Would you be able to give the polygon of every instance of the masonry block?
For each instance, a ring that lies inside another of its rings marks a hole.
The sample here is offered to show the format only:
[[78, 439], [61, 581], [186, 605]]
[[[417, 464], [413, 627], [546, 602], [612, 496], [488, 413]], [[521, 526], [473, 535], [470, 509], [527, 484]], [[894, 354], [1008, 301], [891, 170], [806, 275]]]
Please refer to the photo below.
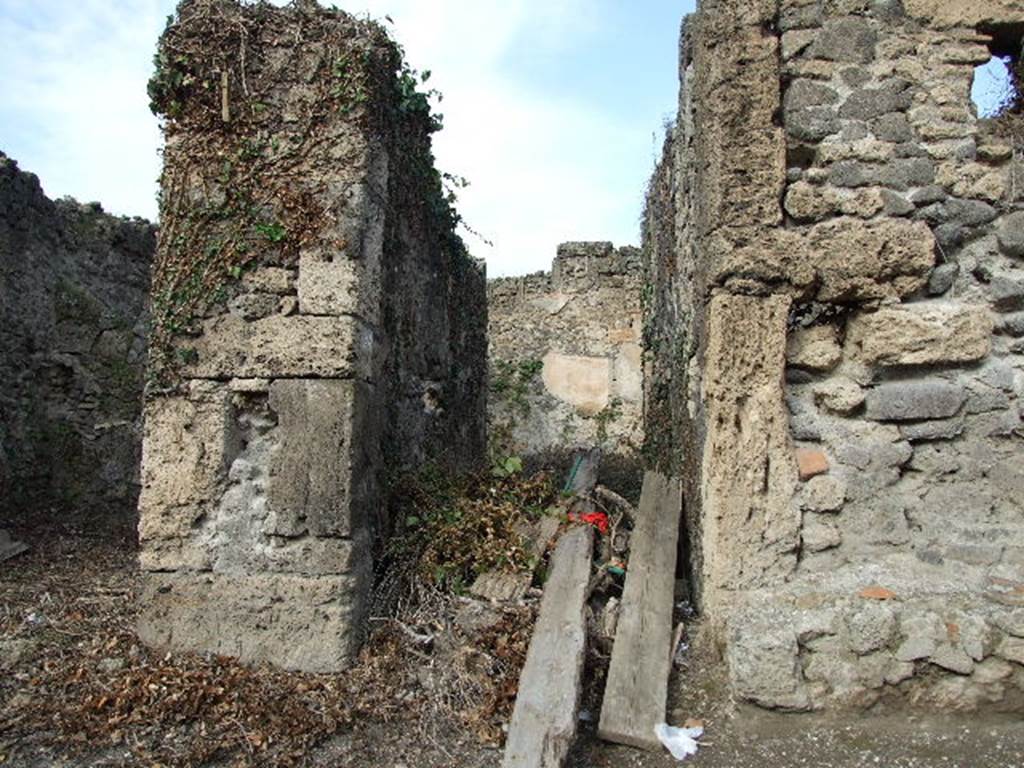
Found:
[[296, 315], [287, 317], [278, 315], [249, 322], [234, 315], [224, 315], [205, 321], [200, 337], [179, 341], [178, 347], [185, 362], [183, 372], [187, 377], [208, 379], [293, 377], [298, 378], [370, 378], [373, 372], [374, 338], [372, 329], [358, 318], [350, 316], [330, 317]]
[[994, 321], [991, 311], [985, 306], [976, 306], [921, 303], [882, 308], [877, 311], [858, 314], [848, 325], [846, 348], [851, 357], [869, 365], [905, 366], [977, 362], [988, 356], [991, 350]]
[[272, 383], [270, 391], [270, 408], [277, 414], [281, 440], [269, 474], [267, 503], [272, 517], [267, 529], [274, 535], [297, 537], [307, 534], [315, 536], [350, 536], [367, 525], [371, 509], [378, 499], [377, 471], [381, 461], [380, 450], [374, 439], [380, 429], [374, 390], [370, 385], [348, 381], [320, 381], [283, 380]]
[[139, 504], [140, 518], [139, 533], [143, 548], [155, 541], [187, 538], [198, 523], [211, 512], [223, 492], [233, 448], [233, 414], [228, 387], [211, 382], [194, 382], [184, 394], [152, 398], [146, 403], [143, 449], [142, 486]]
[[875, 388], [868, 393], [866, 414], [868, 418], [880, 421], [919, 421], [949, 418], [956, 415], [968, 398], [964, 386], [943, 381], [910, 381], [884, 384]]
[[234, 657], [246, 663], [272, 663], [285, 669], [312, 672], [335, 672], [348, 666], [365, 631], [365, 604], [352, 596], [366, 593], [369, 572], [340, 576], [315, 577], [290, 575], [145, 574], [143, 581], [142, 610], [138, 626], [139, 637], [149, 645], [162, 650], [200, 652]]

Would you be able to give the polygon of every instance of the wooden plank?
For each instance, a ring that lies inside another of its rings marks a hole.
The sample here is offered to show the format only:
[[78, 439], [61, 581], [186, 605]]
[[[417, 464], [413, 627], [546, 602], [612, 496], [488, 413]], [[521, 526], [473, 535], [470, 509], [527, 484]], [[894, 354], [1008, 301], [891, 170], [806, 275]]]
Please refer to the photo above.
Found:
[[562, 536], [553, 555], [537, 622], [519, 682], [519, 689], [511, 721], [502, 764], [503, 768], [558, 768], [563, 765], [575, 737], [586, 644], [585, 597], [591, 569], [593, 545], [593, 529], [589, 526], [575, 526]]
[[639, 509], [631, 541], [630, 558], [597, 735], [604, 740], [659, 751], [661, 746], [654, 732], [655, 725], [665, 721], [670, 662], [676, 557], [682, 498], [680, 482], [649, 471], [645, 476]]

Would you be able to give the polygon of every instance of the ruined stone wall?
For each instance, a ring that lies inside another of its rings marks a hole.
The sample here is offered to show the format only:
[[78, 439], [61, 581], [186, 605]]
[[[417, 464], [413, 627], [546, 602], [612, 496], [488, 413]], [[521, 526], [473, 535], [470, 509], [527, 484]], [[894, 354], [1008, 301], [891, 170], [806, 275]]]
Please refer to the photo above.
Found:
[[770, 707], [868, 706], [889, 699], [960, 708], [1018, 705], [1024, 683], [1020, 594], [1024, 593], [1024, 446], [1021, 421], [1024, 363], [1018, 316], [1024, 307], [1020, 167], [1007, 121], [980, 121], [969, 100], [974, 67], [1005, 47], [1024, 19], [1019, 4], [792, 0], [752, 2], [705, 1], [685, 29], [680, 117], [650, 191], [645, 241], [646, 269], [653, 288], [647, 336], [654, 362], [648, 384], [648, 434], [662, 463], [684, 475], [692, 572], [711, 631], [725, 652], [736, 695]]
[[560, 245], [550, 273], [492, 280], [488, 285], [490, 382], [489, 419], [493, 451], [501, 454], [559, 458], [576, 449], [600, 445], [606, 452], [605, 467], [614, 474], [617, 456], [620, 471], [636, 473], [642, 439], [643, 367], [641, 348], [641, 260], [637, 248], [614, 248], [611, 243], [567, 243]]
[[403, 64], [398, 48], [378, 25], [306, 2], [280, 9], [218, 0], [183, 2], [162, 40], [150, 95], [167, 121], [161, 235], [154, 285], [154, 379], [147, 405], [140, 530], [146, 586], [139, 634], [156, 646], [215, 652], [302, 670], [335, 671], [346, 664], [362, 638], [374, 559], [391, 530], [384, 501], [387, 477], [431, 459], [462, 467], [483, 455], [486, 368], [485, 278], [454, 232], [455, 221], [430, 152], [430, 133], [437, 127], [419, 77]]
[[105, 215], [98, 205], [81, 205], [71, 200], [49, 201], [35, 176], [20, 170], [15, 161], [0, 153], [0, 519], [15, 523], [42, 517], [65, 519], [92, 515], [128, 519], [137, 501], [149, 270], [155, 246], [155, 229], [148, 222]]

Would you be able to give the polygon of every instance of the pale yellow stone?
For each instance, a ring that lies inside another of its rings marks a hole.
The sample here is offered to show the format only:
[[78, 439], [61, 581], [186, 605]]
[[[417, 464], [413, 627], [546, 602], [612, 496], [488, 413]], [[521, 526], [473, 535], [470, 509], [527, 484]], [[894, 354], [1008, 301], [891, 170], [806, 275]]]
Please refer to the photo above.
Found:
[[838, 341], [838, 328], [830, 324], [798, 329], [790, 334], [787, 344], [787, 362], [791, 365], [813, 371], [824, 372], [832, 369], [841, 361], [842, 351]]
[[984, 359], [990, 353], [993, 319], [987, 307], [946, 304], [909, 304], [883, 308], [877, 311], [859, 314], [848, 323], [846, 345], [847, 354], [856, 361], [871, 365], [919, 365], [973, 362]]

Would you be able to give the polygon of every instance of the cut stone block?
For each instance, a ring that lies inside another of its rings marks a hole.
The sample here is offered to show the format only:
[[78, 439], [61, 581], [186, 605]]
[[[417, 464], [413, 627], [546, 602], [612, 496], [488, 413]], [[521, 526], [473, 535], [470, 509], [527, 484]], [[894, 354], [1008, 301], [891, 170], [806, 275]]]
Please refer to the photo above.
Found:
[[868, 300], [893, 296], [907, 296], [924, 286], [935, 262], [935, 241], [930, 229], [922, 222], [888, 219], [876, 223], [847, 218], [822, 223], [813, 228], [808, 238], [808, 251], [821, 283], [819, 297], [820, 301]]
[[708, 430], [702, 459], [703, 507], [715, 512], [705, 516], [702, 540], [706, 606], [717, 598], [715, 590], [742, 590], [765, 580], [784, 579], [795, 566], [802, 517], [792, 501], [798, 480], [784, 391], [786, 331], [791, 302], [788, 296], [757, 297], [720, 295], [713, 297], [708, 310], [703, 399], [708, 409], [704, 420]]
[[182, 539], [189, 536], [197, 522], [212, 511], [224, 490], [232, 448], [233, 415], [228, 386], [209, 382], [192, 382], [188, 394], [153, 398], [146, 404], [141, 479], [139, 535], [144, 550], [152, 540]]
[[379, 263], [346, 258], [342, 256], [329, 257], [321, 251], [308, 251], [300, 254], [298, 285], [299, 310], [302, 314], [331, 316], [356, 315], [375, 325], [380, 322], [380, 301], [381, 279]]
[[868, 393], [866, 414], [868, 418], [880, 421], [923, 421], [949, 418], [957, 414], [966, 401], [967, 393], [963, 386], [943, 381], [918, 380], [920, 381], [894, 382], [880, 385]]
[[319, 673], [335, 672], [346, 667], [357, 650], [362, 633], [365, 597], [369, 582], [369, 568], [363, 573], [347, 576], [311, 577], [283, 575], [149, 574], [143, 576], [142, 611], [138, 625], [139, 637], [148, 645], [166, 651], [208, 653], [235, 657], [246, 663], [269, 662], [289, 670]]
[[875, 312], [859, 314], [848, 325], [847, 350], [852, 358], [869, 365], [920, 365], [974, 362], [985, 358], [991, 352], [991, 339], [994, 321], [986, 307], [927, 304], [910, 304], [883, 308]]
[[775, 230], [759, 239], [737, 245], [711, 240], [709, 257], [717, 264], [714, 274], [717, 280], [724, 283], [732, 275], [773, 283], [783, 281], [805, 290], [816, 289], [818, 301], [843, 303], [907, 297], [924, 287], [935, 264], [935, 237], [926, 223], [890, 218], [866, 222], [860, 218], [840, 217], [815, 225], [805, 234], [792, 230]]
[[369, 438], [377, 431], [374, 387], [358, 381], [285, 379], [268, 383], [269, 395], [258, 392], [234, 394], [229, 383], [193, 382], [188, 395], [154, 399], [148, 404], [140, 508], [141, 564], [147, 570], [210, 570], [235, 573], [280, 572], [321, 575], [349, 572], [353, 558], [352, 543], [341, 538], [358, 538], [365, 528], [367, 510], [373, 509], [378, 496], [376, 443]]
[[354, 317], [286, 316], [278, 315], [250, 322], [233, 315], [223, 315], [204, 321], [202, 336], [178, 342], [179, 355], [184, 360], [183, 373], [188, 378], [213, 379], [252, 378], [371, 378], [374, 371], [374, 341], [372, 329]]
[[1024, 22], [1024, 8], [1016, 3], [1009, 3], [1004, 0], [904, 0], [904, 6], [908, 15], [939, 28], [963, 27], [972, 29], [1015, 22]]
[[377, 446], [373, 439], [378, 421], [374, 388], [366, 383], [347, 381], [278, 380], [270, 388], [270, 407], [277, 415], [280, 446], [271, 464], [267, 499], [272, 518], [268, 525], [268, 533], [292, 538], [308, 533], [314, 536], [348, 536], [362, 528], [377, 497], [376, 467], [380, 466]]

